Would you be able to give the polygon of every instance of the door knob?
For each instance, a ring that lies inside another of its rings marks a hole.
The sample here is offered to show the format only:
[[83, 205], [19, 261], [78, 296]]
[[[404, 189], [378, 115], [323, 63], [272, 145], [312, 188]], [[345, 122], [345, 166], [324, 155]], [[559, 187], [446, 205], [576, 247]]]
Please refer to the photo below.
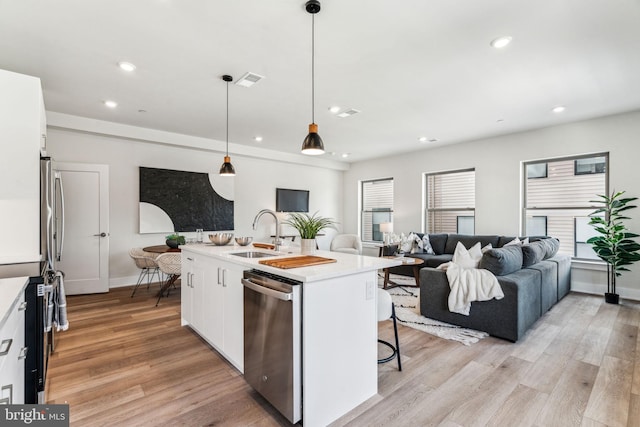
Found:
[[99, 237], [106, 237], [107, 235], [107, 233], [103, 232], [99, 234], [94, 234], [94, 236]]

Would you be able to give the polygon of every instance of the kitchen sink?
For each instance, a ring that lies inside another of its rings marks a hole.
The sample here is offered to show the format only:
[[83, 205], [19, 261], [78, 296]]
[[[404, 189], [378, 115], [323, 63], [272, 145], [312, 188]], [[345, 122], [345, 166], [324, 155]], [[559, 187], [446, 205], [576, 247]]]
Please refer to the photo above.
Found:
[[275, 253], [269, 253], [257, 251], [248, 251], [246, 252], [242, 252], [230, 253], [230, 256], [231, 255], [248, 258], [257, 258], [270, 257], [279, 255], [281, 254]]

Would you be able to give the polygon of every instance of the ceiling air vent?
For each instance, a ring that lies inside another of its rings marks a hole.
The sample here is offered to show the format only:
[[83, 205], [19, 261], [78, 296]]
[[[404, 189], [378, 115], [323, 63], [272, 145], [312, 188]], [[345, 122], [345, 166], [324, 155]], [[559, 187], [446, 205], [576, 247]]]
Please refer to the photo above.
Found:
[[245, 87], [251, 87], [265, 77], [251, 72], [247, 72], [247, 73], [237, 80], [235, 84], [238, 85]]
[[344, 111], [337, 114], [337, 116], [343, 118], [351, 116], [360, 112], [359, 110], [353, 109], [348, 109]]

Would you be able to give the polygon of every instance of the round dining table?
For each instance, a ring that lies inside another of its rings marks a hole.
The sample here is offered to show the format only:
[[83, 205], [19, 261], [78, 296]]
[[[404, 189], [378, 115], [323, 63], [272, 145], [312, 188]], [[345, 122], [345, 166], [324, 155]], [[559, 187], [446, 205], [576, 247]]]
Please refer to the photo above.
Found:
[[144, 247], [143, 250], [147, 252], [156, 253], [158, 254], [170, 252], [181, 252], [181, 248], [172, 248], [165, 244], [161, 245], [159, 245]]

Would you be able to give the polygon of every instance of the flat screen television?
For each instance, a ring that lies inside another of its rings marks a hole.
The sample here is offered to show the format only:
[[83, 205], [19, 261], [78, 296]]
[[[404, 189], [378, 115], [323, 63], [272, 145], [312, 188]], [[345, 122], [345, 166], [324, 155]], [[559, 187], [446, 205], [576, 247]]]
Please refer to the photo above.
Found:
[[290, 189], [276, 188], [276, 211], [281, 212], [309, 212], [309, 190], [300, 190]]

